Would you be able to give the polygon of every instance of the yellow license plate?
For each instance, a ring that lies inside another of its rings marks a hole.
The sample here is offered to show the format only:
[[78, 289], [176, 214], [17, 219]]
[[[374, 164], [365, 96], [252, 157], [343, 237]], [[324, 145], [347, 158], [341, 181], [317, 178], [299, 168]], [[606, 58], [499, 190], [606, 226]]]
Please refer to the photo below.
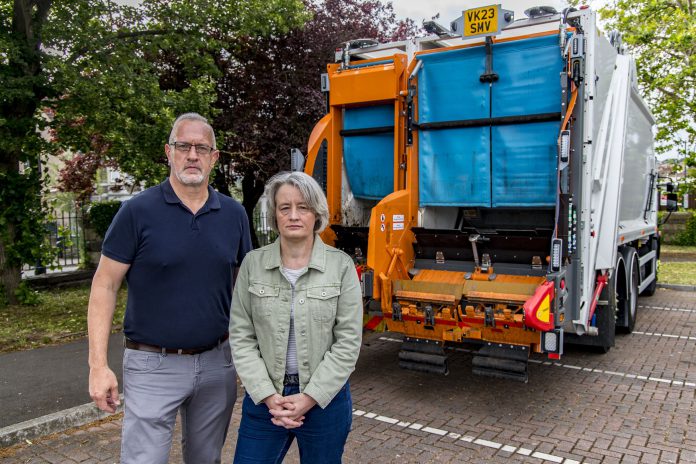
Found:
[[469, 37], [489, 35], [494, 35], [500, 32], [499, 20], [500, 14], [500, 5], [492, 5], [463, 11], [464, 21], [464, 37]]

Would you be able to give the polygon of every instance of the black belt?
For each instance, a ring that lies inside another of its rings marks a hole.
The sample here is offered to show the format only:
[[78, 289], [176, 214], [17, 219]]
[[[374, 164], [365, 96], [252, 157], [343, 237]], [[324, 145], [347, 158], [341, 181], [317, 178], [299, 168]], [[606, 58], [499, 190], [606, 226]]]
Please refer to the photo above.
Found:
[[284, 378], [284, 384], [285, 386], [290, 385], [299, 385], [299, 374], [291, 374], [285, 373]]
[[124, 346], [130, 349], [142, 351], [153, 352], [164, 354], [179, 354], [192, 355], [199, 354], [212, 349], [215, 348], [228, 339], [230, 333], [226, 333], [213, 344], [206, 347], [182, 349], [168, 348], [152, 345], [140, 343], [124, 337]]

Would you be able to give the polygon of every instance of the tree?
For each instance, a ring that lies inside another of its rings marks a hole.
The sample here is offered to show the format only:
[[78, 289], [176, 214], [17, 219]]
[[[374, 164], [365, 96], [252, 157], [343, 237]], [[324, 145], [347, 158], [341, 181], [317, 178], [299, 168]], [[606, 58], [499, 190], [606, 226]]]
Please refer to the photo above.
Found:
[[218, 98], [215, 104], [219, 111], [215, 121], [216, 128], [225, 133], [225, 144], [221, 159], [222, 178], [226, 184], [241, 178], [244, 207], [250, 219], [268, 178], [279, 171], [289, 169], [289, 154], [291, 147], [304, 148], [314, 125], [326, 112], [325, 98], [320, 90], [320, 75], [332, 59], [336, 45], [351, 39], [369, 37], [383, 41], [402, 40], [409, 36], [415, 36], [417, 29], [412, 20], [396, 21], [391, 3], [383, 4], [379, 1], [343, 0], [308, 1], [307, 6], [313, 17], [301, 28], [292, 29], [289, 33], [240, 38], [231, 55], [220, 61], [222, 75], [217, 85]]
[[[664, 152], [675, 148], [687, 156], [686, 147], [679, 138], [681, 134], [686, 134], [687, 145], [693, 147], [696, 140], [696, 5], [690, 0], [619, 0], [600, 10], [601, 17], [605, 20], [607, 29], [616, 29], [622, 33], [623, 41], [635, 58], [639, 83], [658, 123], [658, 150]], [[690, 164], [696, 166], [696, 160], [691, 159]]]
[[[41, 194], [40, 154], [49, 149], [78, 151], [104, 162], [113, 162], [137, 180], [150, 184], [161, 181], [166, 172], [162, 144], [177, 113], [193, 110], [211, 116], [217, 76], [216, 57], [231, 53], [221, 47], [221, 43], [233, 44], [236, 37], [284, 31], [304, 21], [303, 6], [298, 0], [171, 0], [146, 0], [137, 8], [121, 6], [110, 0], [0, 0], [0, 151], [0, 261], [2, 286], [6, 298], [14, 302], [22, 263], [35, 261], [44, 251], [42, 224], [46, 211]], [[50, 144], [41, 138], [37, 130], [51, 124], [53, 138]], [[171, 75], [181, 76], [181, 80], [169, 81]], [[47, 122], [46, 114], [54, 116]]]
[[43, 72], [41, 48], [43, 29], [51, 4], [51, 0], [17, 0], [12, 3], [7, 0], [0, 2], [0, 202], [0, 268], [1, 293], [11, 302], [17, 302], [16, 290], [20, 282], [21, 263], [37, 261], [47, 249], [43, 239], [42, 220], [47, 210], [41, 196], [41, 184], [40, 155], [43, 144], [38, 129], [43, 126], [42, 121], [36, 118], [37, 108], [42, 100], [52, 95], [51, 87]]

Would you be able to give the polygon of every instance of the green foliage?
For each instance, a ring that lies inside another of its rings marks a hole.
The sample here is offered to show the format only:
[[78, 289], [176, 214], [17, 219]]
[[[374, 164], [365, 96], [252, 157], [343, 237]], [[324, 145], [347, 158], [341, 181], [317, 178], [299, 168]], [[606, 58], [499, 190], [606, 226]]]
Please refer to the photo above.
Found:
[[12, 302], [18, 300], [14, 292], [22, 263], [44, 260], [51, 254], [50, 246], [44, 241], [43, 223], [47, 214], [47, 205], [42, 199], [42, 175], [40, 167], [40, 157], [45, 148], [45, 143], [37, 130], [45, 127], [45, 121], [37, 116], [38, 104], [52, 94], [50, 84], [42, 72], [41, 63], [40, 38], [49, 3], [45, 0], [14, 0], [0, 0], [0, 206], [0, 239], [2, 284], [5, 297]]
[[20, 304], [27, 306], [35, 306], [39, 304], [39, 295], [37, 291], [32, 289], [29, 285], [27, 285], [26, 281], [22, 281], [14, 292]]
[[685, 246], [692, 246], [696, 245], [696, 215], [692, 214], [687, 221], [686, 224], [685, 230], [679, 233], [672, 242], [674, 245]]
[[[659, 143], [658, 150], [663, 152], [676, 148], [686, 156], [687, 146], [693, 147], [696, 139], [696, 61], [693, 56], [696, 51], [696, 11], [690, 2], [659, 0], [618, 0], [600, 10], [601, 17], [606, 21], [606, 30], [617, 29], [622, 33], [624, 43], [635, 57], [639, 83], [658, 123], [658, 132], [656, 138]], [[687, 145], [679, 139], [680, 134], [686, 134]], [[690, 165], [696, 165], [692, 159]]]
[[[47, 209], [42, 201], [44, 180], [39, 168], [39, 157], [46, 153], [61, 154], [65, 152], [92, 154], [105, 163], [113, 162], [139, 182], [150, 184], [160, 182], [167, 172], [163, 150], [163, 144], [175, 115], [188, 111], [196, 111], [206, 116], [213, 116], [212, 104], [216, 97], [217, 61], [226, 51], [221, 40], [234, 45], [234, 38], [242, 35], [277, 34], [300, 24], [307, 18], [301, 0], [145, 0], [136, 7], [125, 6], [110, 0], [0, 0], [0, 205], [0, 262], [4, 264], [0, 274], [8, 300], [16, 300], [14, 292], [21, 263], [50, 262], [44, 257], [51, 247], [44, 240], [42, 225], [45, 221]], [[38, 130], [46, 129], [49, 140], [43, 138]]]
[[94, 229], [99, 236], [103, 238], [114, 217], [120, 208], [122, 202], [118, 201], [103, 201], [92, 203], [87, 211], [86, 217], [89, 223]]
[[[174, 118], [183, 112], [194, 111], [208, 117], [215, 117], [216, 84], [221, 74], [218, 64], [221, 54], [229, 54], [229, 47], [239, 35], [279, 33], [303, 22], [303, 4], [297, 0], [243, 1], [181, 0], [145, 0], [135, 8], [94, 0], [72, 0], [55, 4], [52, 14], [55, 19], [48, 27], [59, 40], [47, 40], [48, 46], [61, 52], [48, 58], [47, 67], [64, 97], [50, 102], [55, 115], [51, 123], [56, 135], [55, 152], [60, 153], [66, 150], [78, 151], [104, 162], [111, 162], [133, 178], [132, 182], [153, 185], [161, 182], [168, 172], [163, 148]], [[69, 38], [59, 32], [58, 27], [75, 31]]]

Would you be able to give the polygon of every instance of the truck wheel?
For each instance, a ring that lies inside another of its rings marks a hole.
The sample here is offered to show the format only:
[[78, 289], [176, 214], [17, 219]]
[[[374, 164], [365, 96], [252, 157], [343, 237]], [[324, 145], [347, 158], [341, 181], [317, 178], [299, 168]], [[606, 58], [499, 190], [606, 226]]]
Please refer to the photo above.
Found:
[[619, 301], [616, 327], [617, 325], [617, 332], [631, 334], [634, 328], [637, 316], [637, 309], [638, 287], [640, 279], [639, 266], [639, 258], [636, 250], [632, 247], [625, 247], [622, 252], [623, 257], [626, 265], [625, 286], [625, 293]]

